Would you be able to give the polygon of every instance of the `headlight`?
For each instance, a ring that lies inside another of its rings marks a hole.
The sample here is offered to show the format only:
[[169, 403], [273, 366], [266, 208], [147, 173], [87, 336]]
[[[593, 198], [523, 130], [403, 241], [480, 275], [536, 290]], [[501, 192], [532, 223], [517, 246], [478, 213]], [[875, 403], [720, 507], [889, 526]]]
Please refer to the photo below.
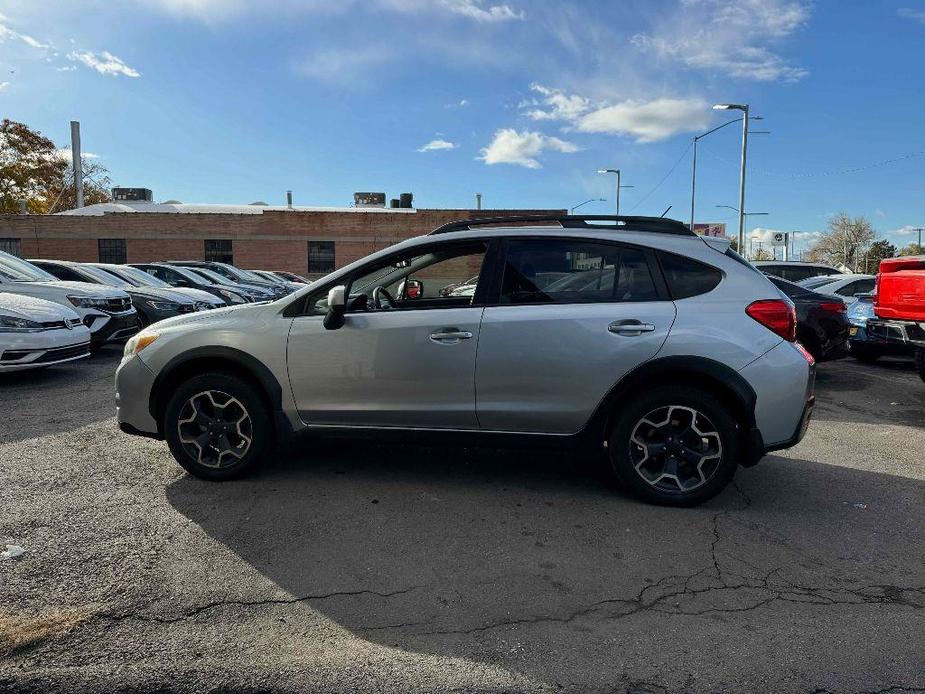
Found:
[[103, 298], [70, 296], [67, 297], [70, 303], [76, 307], [83, 308], [104, 308], [108, 306], [108, 299]]
[[155, 341], [160, 335], [154, 332], [143, 332], [137, 334], [129, 339], [126, 343], [122, 357], [128, 357], [136, 354]]
[[178, 312], [180, 309], [180, 304], [175, 302], [147, 300], [147, 305], [156, 310], [163, 311]]
[[43, 326], [37, 322], [20, 318], [5, 316], [0, 316], [0, 332], [35, 332], [43, 330]]

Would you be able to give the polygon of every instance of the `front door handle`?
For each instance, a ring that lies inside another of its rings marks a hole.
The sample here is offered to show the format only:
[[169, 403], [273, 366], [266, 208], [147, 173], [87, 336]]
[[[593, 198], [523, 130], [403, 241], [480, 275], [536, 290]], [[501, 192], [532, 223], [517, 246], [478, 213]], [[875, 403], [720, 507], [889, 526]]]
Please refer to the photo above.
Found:
[[430, 335], [430, 339], [435, 342], [442, 344], [454, 344], [463, 340], [467, 340], [473, 338], [473, 333], [468, 331], [462, 331], [457, 328], [446, 328], [434, 332]]
[[636, 319], [627, 319], [610, 322], [607, 329], [610, 333], [625, 336], [638, 336], [643, 333], [654, 332], [655, 326], [650, 323], [644, 323]]

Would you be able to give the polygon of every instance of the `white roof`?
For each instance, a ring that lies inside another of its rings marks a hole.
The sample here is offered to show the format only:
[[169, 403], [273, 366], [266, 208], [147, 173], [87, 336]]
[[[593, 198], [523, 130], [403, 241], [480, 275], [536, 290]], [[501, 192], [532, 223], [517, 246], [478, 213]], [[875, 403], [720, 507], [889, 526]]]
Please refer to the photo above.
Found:
[[109, 213], [177, 213], [200, 214], [261, 214], [265, 211], [275, 211], [361, 213], [416, 213], [416, 208], [357, 207], [333, 207], [284, 206], [181, 203], [126, 202], [108, 202], [60, 212], [55, 214], [70, 216], [98, 216]]

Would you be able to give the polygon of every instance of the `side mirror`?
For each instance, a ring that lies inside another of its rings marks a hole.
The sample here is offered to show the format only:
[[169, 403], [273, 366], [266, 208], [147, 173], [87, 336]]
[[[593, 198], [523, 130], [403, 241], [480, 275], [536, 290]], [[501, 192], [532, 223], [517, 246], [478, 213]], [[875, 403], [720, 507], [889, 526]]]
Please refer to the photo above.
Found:
[[344, 325], [346, 309], [346, 289], [344, 285], [339, 285], [332, 288], [328, 294], [328, 308], [323, 321], [324, 327], [329, 330], [339, 329]]
[[424, 286], [422, 281], [418, 280], [408, 280], [404, 286], [404, 298], [409, 299], [415, 299], [422, 298], [424, 293]]

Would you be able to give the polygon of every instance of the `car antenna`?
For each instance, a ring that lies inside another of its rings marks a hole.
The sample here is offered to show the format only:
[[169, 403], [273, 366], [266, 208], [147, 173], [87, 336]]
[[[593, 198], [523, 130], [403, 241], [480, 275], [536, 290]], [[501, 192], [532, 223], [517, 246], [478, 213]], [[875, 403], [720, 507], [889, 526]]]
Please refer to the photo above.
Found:
[[664, 218], [672, 207], [670, 204], [660, 216], [660, 218]]

